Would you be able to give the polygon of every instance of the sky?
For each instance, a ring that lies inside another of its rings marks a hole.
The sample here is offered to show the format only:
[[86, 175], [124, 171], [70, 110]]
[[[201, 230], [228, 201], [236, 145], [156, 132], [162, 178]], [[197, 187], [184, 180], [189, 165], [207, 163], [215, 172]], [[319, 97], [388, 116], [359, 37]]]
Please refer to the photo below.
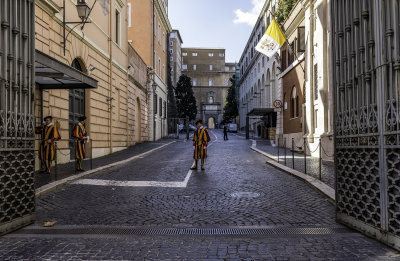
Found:
[[226, 49], [226, 62], [239, 62], [242, 53], [263, 6], [265, 0], [168, 0], [169, 8], [168, 15], [173, 29], [179, 29], [183, 42], [183, 47], [217, 47]]

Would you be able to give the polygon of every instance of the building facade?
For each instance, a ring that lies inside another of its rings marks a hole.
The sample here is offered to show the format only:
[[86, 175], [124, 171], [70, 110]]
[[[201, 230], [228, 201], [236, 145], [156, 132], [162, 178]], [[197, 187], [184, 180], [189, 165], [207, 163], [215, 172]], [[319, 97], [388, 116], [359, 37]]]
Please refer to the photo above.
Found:
[[283, 135], [279, 136], [284, 139], [279, 141], [280, 145], [283, 145], [286, 140], [286, 145], [291, 148], [292, 138], [295, 144], [303, 144], [303, 137], [306, 132], [304, 123], [305, 121], [304, 102], [305, 80], [305, 73], [304, 68], [305, 64], [304, 60], [305, 44], [304, 9], [302, 9], [301, 3], [298, 2], [285, 22], [283, 28], [287, 41], [281, 49], [280, 63], [282, 72], [278, 77], [281, 79], [282, 93], [283, 94], [282, 99], [283, 104], [281, 113], [282, 117], [282, 125]]
[[[48, 0], [37, 0], [35, 9], [36, 23], [36, 38], [35, 42], [36, 52], [36, 98], [35, 103], [37, 124], [42, 123], [43, 116], [52, 115], [60, 127], [61, 139], [58, 143], [57, 159], [58, 163], [65, 163], [74, 159], [74, 143], [70, 134], [79, 116], [87, 116], [86, 127], [91, 140], [87, 150], [88, 157], [100, 157], [126, 148], [138, 142], [148, 140], [148, 125], [145, 117], [148, 105], [148, 101], [146, 97], [146, 87], [141, 80], [131, 81], [139, 73], [147, 75], [143, 67], [137, 68], [138, 72], [132, 72], [135, 66], [131, 64], [135, 58], [129, 59], [129, 54], [135, 57], [135, 52], [129, 49], [127, 38], [127, 2], [118, 0], [110, 1], [108, 6], [96, 4], [90, 16], [92, 23], [86, 24], [84, 28], [67, 25], [67, 32], [71, 30], [66, 40], [64, 56], [63, 35], [63, 14], [65, 10], [66, 22], [81, 21], [77, 14], [75, 4], [71, 1], [67, 1], [64, 10], [56, 1]], [[40, 167], [37, 160], [36, 168]]]
[[170, 61], [169, 61], [171, 69], [171, 78], [172, 84], [176, 89], [176, 85], [182, 72], [182, 50], [181, 50], [183, 42], [179, 30], [173, 30], [171, 34], [170, 32], [169, 39], [169, 43]]
[[217, 128], [221, 125], [223, 118], [223, 108], [226, 102], [227, 93], [230, 86], [229, 78], [235, 74], [235, 63], [225, 63], [225, 49], [219, 48], [182, 48], [182, 56], [183, 60], [182, 69], [182, 73], [192, 78], [193, 91], [197, 102], [198, 112], [196, 119], [202, 119], [203, 121], [210, 129]]
[[168, 74], [168, 35], [172, 30], [168, 17], [168, 0], [154, 0], [150, 1], [134, 0], [128, 0], [128, 15], [127, 19], [128, 23], [128, 41], [142, 58], [148, 67], [151, 67], [152, 80], [151, 85], [150, 103], [151, 105], [149, 114], [150, 130], [150, 135], [151, 140], [158, 140], [168, 134], [167, 123], [167, 112], [168, 90], [167, 86]]
[[[255, 47], [261, 39], [273, 18], [272, 15], [275, 11], [279, 2], [278, 0], [267, 0], [265, 3], [244, 49], [239, 62], [240, 73], [239, 88], [239, 105], [240, 129], [243, 130], [248, 126], [249, 130], [254, 132], [258, 135], [265, 138], [274, 139], [277, 129], [280, 125], [279, 116], [274, 112], [273, 105], [274, 100], [281, 96], [281, 91], [279, 87], [279, 80], [277, 76], [279, 72], [279, 55], [270, 58], [256, 51]], [[250, 116], [247, 125], [246, 116]]]

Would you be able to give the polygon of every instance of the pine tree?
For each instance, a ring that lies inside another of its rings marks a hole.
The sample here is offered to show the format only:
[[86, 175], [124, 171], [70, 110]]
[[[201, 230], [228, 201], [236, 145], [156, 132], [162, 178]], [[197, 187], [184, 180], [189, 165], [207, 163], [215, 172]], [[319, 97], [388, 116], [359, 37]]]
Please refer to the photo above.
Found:
[[231, 85], [228, 90], [228, 94], [226, 99], [227, 101], [226, 105], [224, 107], [224, 111], [223, 120], [225, 123], [230, 122], [238, 116], [238, 103], [236, 97], [236, 91], [235, 76], [233, 75], [230, 79]]
[[184, 118], [189, 117], [189, 120], [194, 120], [196, 116], [197, 112], [197, 109], [196, 100], [194, 96], [192, 87], [191, 78], [183, 74], [180, 77], [175, 91], [177, 108], [178, 116], [180, 118]]

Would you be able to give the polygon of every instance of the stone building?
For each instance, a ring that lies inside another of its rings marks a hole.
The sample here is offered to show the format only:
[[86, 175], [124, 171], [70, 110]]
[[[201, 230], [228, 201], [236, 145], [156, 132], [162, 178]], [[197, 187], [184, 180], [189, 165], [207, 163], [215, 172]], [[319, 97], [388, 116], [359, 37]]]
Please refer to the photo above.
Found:
[[[279, 87], [278, 70], [279, 64], [278, 55], [269, 58], [255, 50], [255, 47], [261, 39], [272, 20], [272, 15], [275, 11], [279, 2], [278, 0], [267, 0], [248, 39], [247, 43], [242, 53], [239, 63], [240, 72], [239, 89], [239, 105], [240, 129], [245, 130], [247, 125], [250, 131], [255, 132], [258, 136], [271, 139], [275, 139], [275, 133], [281, 124], [280, 113], [277, 114], [274, 110], [273, 105], [274, 100], [281, 96], [281, 91]], [[245, 120], [249, 117], [248, 121]]]
[[168, 134], [167, 123], [167, 110], [168, 90], [167, 86], [168, 70], [168, 35], [172, 30], [168, 17], [168, 0], [154, 0], [150, 1], [136, 0], [127, 0], [128, 6], [128, 40], [146, 64], [146, 65], [152, 69], [152, 76], [150, 100], [151, 105], [149, 114], [150, 130], [150, 140], [157, 140]]
[[302, 123], [305, 122], [304, 101], [305, 81], [304, 60], [305, 44], [304, 11], [299, 2], [293, 9], [290, 15], [285, 22], [283, 28], [288, 41], [282, 47], [280, 51], [281, 55], [280, 63], [282, 72], [278, 77], [281, 78], [282, 90], [282, 97], [283, 107], [281, 112], [283, 120], [283, 136], [281, 135], [280, 145], [283, 145], [285, 140], [288, 147], [291, 147], [292, 140], [293, 138], [295, 144], [303, 144], [303, 136], [306, 132], [305, 125]]
[[169, 61], [171, 69], [171, 78], [173, 86], [176, 87], [176, 83], [177, 83], [182, 72], [182, 53], [181, 49], [183, 42], [179, 30], [173, 30], [171, 34], [170, 32], [169, 39], [169, 43], [170, 61]]
[[219, 127], [223, 119], [223, 108], [226, 102], [227, 92], [229, 88], [230, 84], [229, 78], [235, 74], [235, 63], [225, 63], [225, 49], [219, 48], [182, 48], [183, 65], [182, 66], [182, 73], [192, 78], [192, 80], [194, 95], [197, 101], [198, 113], [196, 118], [201, 119], [211, 129]]
[[87, 150], [89, 157], [98, 157], [124, 149], [138, 142], [148, 140], [148, 124], [147, 115], [148, 99], [146, 94], [149, 87], [142, 77], [147, 77], [147, 71], [140, 63], [139, 59], [133, 50], [129, 49], [127, 37], [127, 0], [111, 0], [108, 7], [97, 3], [90, 15], [91, 22], [83, 27], [66, 24], [67, 36], [64, 55], [63, 34], [62, 20], [64, 11], [67, 22], [82, 21], [77, 15], [77, 9], [73, 1], [65, 1], [66, 7], [62, 8], [62, 1], [44, 0], [37, 0], [35, 9], [36, 23], [36, 37], [35, 41], [36, 55], [36, 76], [35, 107], [37, 124], [41, 123], [44, 116], [51, 114], [61, 127], [60, 132], [62, 138], [58, 143], [57, 162], [64, 163], [74, 159], [73, 141], [71, 137], [72, 129], [79, 116], [85, 115], [87, 119], [86, 125], [92, 142]]

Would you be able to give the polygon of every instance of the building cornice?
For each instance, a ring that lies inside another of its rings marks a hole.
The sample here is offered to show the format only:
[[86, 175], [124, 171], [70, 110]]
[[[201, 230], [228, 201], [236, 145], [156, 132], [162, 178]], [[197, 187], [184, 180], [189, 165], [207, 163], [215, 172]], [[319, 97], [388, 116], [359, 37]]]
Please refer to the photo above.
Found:
[[35, 3], [36, 5], [51, 16], [53, 16], [61, 11], [61, 7], [52, 0], [36, 0]]
[[161, 19], [160, 19], [167, 30], [167, 33], [171, 33], [172, 31], [172, 27], [169, 20], [165, 10], [164, 9], [161, 5], [160, 0], [153, 0], [153, 3], [155, 3], [156, 10], [157, 10], [159, 15]]

